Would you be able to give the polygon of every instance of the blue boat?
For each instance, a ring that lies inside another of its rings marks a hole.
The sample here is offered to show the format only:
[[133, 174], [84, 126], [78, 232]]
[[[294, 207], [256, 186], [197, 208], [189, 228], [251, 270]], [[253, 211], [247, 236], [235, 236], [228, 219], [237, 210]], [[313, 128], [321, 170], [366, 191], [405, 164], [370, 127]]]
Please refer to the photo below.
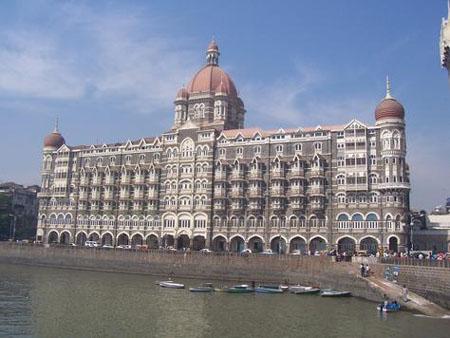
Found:
[[381, 312], [396, 312], [400, 311], [400, 304], [396, 302], [390, 302], [385, 305], [384, 304], [380, 304], [377, 306], [377, 310]]

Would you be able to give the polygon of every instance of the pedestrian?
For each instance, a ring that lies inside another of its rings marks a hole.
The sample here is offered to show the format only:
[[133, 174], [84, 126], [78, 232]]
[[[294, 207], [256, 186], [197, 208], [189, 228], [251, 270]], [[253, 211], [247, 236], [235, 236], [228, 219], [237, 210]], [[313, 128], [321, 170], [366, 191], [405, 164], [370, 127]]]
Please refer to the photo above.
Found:
[[407, 285], [403, 285], [402, 294], [402, 298], [404, 302], [408, 302], [408, 290], [406, 286]]
[[370, 275], [370, 268], [368, 264], [367, 263], [365, 268], [366, 276], [367, 277], [371, 276]]
[[365, 268], [363, 263], [361, 263], [360, 267], [361, 277], [365, 277]]

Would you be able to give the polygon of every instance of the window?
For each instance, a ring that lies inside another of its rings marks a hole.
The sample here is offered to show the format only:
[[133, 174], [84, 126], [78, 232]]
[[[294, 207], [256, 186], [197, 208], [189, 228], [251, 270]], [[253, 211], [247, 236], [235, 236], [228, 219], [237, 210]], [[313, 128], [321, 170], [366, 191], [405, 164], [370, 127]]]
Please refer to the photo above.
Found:
[[257, 155], [261, 154], [261, 146], [256, 146], [255, 145], [254, 150], [255, 155]]
[[338, 203], [343, 204], [346, 202], [346, 195], [342, 193], [337, 195], [337, 199]]
[[344, 175], [340, 175], [338, 176], [337, 177], [337, 184], [340, 185], [345, 185], [345, 177]]
[[131, 156], [129, 155], [127, 155], [125, 159], [126, 164], [131, 164]]
[[322, 144], [321, 142], [318, 142], [314, 143], [314, 148], [317, 152], [318, 151], [322, 150]]
[[240, 147], [236, 149], [236, 154], [238, 155], [242, 155], [243, 153], [243, 148]]
[[283, 146], [281, 145], [277, 145], [276, 148], [276, 152], [278, 153], [282, 153], [283, 151]]
[[221, 156], [225, 156], [226, 154], [226, 149], [222, 148], [220, 149], [219, 150], [219, 155]]
[[295, 147], [295, 151], [297, 152], [301, 152], [302, 150], [302, 144], [296, 144]]
[[344, 149], [345, 147], [345, 143], [341, 142], [339, 143], [337, 143], [337, 149]]

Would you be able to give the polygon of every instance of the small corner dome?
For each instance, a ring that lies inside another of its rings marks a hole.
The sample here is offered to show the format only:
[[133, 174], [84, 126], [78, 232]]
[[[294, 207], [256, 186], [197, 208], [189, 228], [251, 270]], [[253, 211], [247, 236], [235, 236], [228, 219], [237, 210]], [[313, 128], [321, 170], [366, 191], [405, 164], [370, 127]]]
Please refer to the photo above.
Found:
[[56, 148], [56, 149], [60, 147], [64, 144], [65, 144], [65, 140], [61, 134], [59, 132], [55, 131], [46, 136], [44, 139], [44, 147], [47, 148]]
[[375, 110], [375, 117], [377, 121], [382, 119], [395, 118], [400, 119], [404, 119], [405, 113], [403, 105], [394, 98], [390, 97], [391, 98], [386, 98], [381, 101], [377, 106]]
[[183, 87], [177, 92], [176, 99], [177, 100], [187, 100], [189, 95], [188, 96], [188, 92], [185, 87]]

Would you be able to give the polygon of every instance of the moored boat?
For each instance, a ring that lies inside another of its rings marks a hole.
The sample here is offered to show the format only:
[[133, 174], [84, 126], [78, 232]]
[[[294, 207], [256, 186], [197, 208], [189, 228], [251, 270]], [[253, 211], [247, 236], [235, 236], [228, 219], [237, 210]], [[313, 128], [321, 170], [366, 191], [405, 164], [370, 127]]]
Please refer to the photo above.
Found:
[[349, 297], [351, 296], [351, 292], [350, 291], [346, 291], [328, 290], [324, 290], [319, 294], [323, 297]]
[[400, 304], [396, 303], [398, 302], [392, 302], [394, 303], [389, 303], [385, 305], [383, 304], [381, 304], [377, 306], [377, 310], [381, 312], [396, 312], [400, 311]]
[[211, 283], [204, 283], [204, 284], [198, 287], [195, 287], [189, 288], [190, 293], [191, 292], [211, 292], [216, 291]]
[[317, 294], [321, 291], [320, 290], [319, 288], [307, 287], [303, 287], [305, 288], [296, 288], [295, 290], [291, 291], [291, 293], [298, 294]]
[[270, 287], [260, 286], [254, 289], [255, 292], [260, 293], [273, 293], [271, 294], [279, 293], [283, 293], [284, 291], [279, 288]]
[[225, 292], [232, 293], [251, 293], [255, 291], [254, 289], [245, 284], [241, 284], [243, 285], [236, 285], [230, 288], [224, 289]]
[[185, 285], [180, 283], [176, 283], [173, 281], [162, 281], [164, 282], [159, 282], [159, 286], [166, 288], [180, 289], [184, 289]]

